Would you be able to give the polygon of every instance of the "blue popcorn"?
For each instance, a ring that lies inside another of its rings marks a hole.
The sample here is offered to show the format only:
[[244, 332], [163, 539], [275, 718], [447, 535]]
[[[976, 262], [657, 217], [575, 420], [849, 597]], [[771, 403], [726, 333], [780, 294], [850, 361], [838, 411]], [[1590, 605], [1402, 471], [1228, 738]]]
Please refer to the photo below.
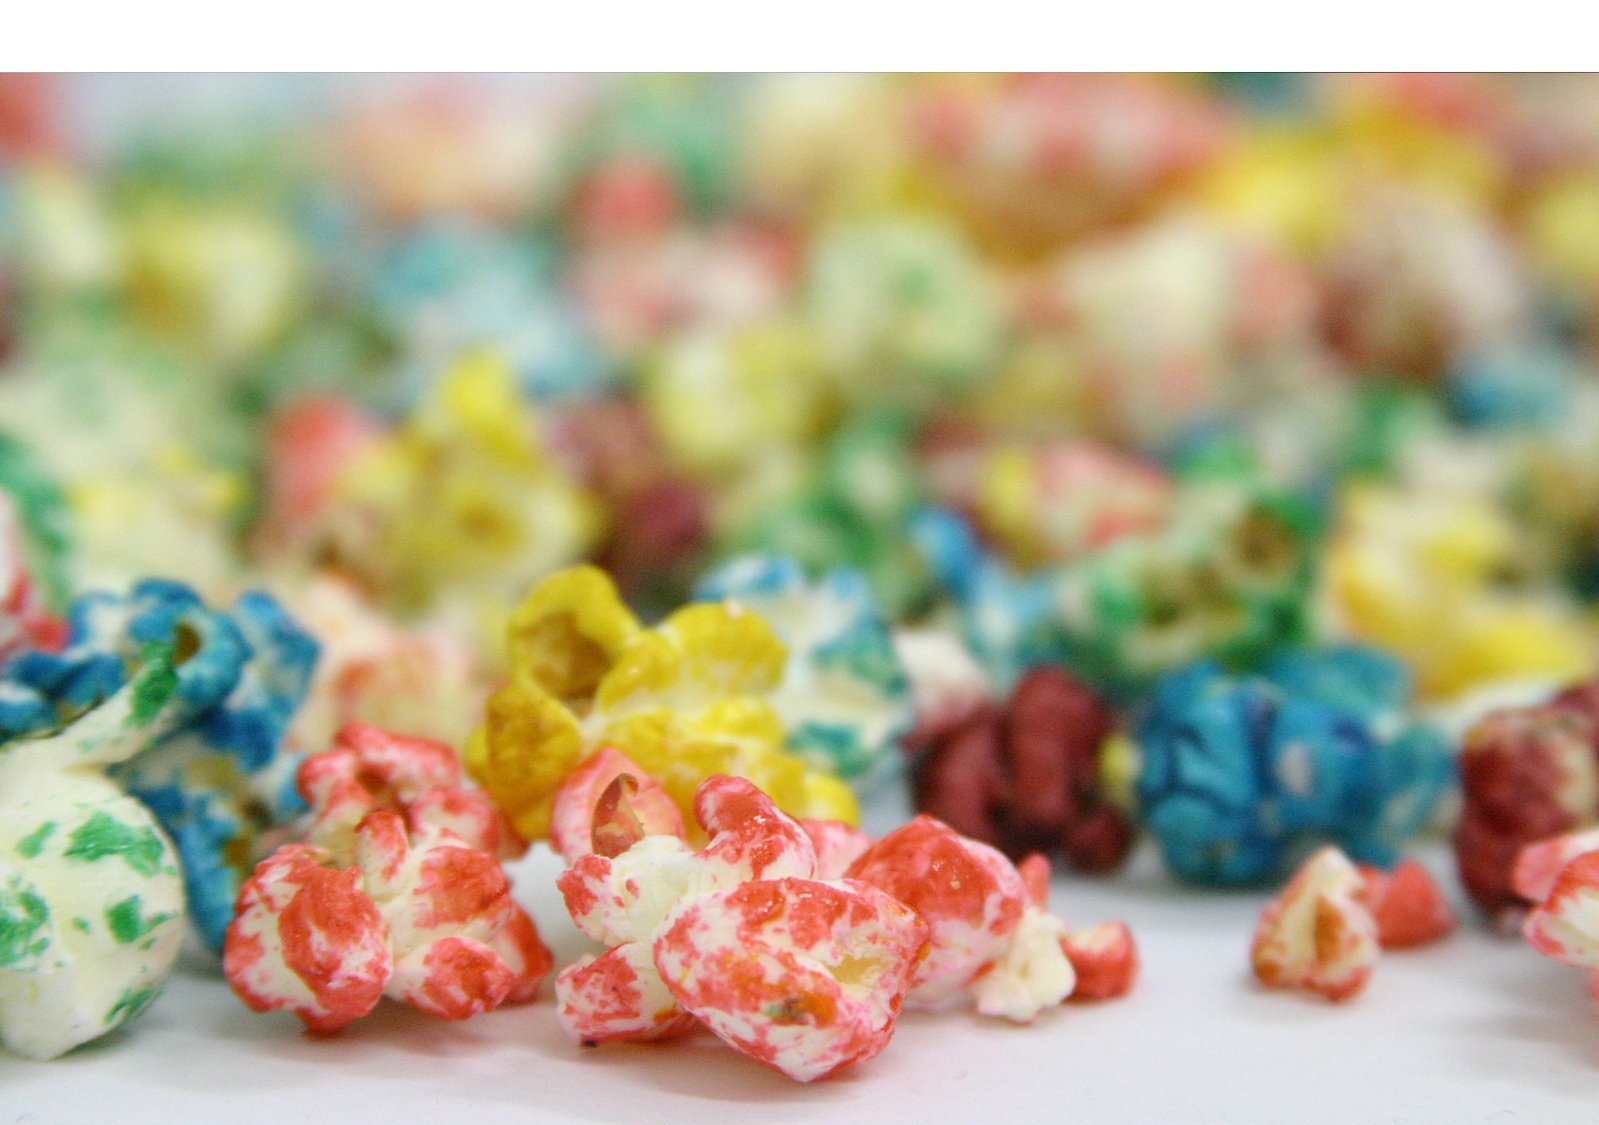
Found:
[[154, 812], [181, 854], [190, 914], [199, 933], [211, 948], [220, 948], [239, 887], [254, 867], [262, 834], [304, 811], [293, 781], [304, 752], [285, 749], [284, 733], [306, 693], [317, 654], [316, 642], [266, 593], [245, 593], [228, 612], [208, 608], [190, 588], [178, 582], [146, 579], [125, 596], [94, 592], [76, 599], [69, 613], [69, 641], [60, 653], [25, 652], [0, 669], [0, 741], [40, 734], [64, 725], [121, 689], [154, 651], [169, 652], [179, 678], [172, 703], [176, 717], [170, 730], [135, 758], [114, 768], [110, 774]]
[[1402, 844], [1420, 830], [1453, 780], [1453, 760], [1441, 733], [1405, 720], [1408, 681], [1399, 663], [1372, 649], [1352, 646], [1282, 653], [1258, 676], [1234, 677], [1207, 661], [1168, 675], [1157, 684], [1137, 732], [1142, 759], [1136, 790], [1145, 825], [1158, 840], [1168, 866], [1179, 877], [1206, 883], [1245, 884], [1278, 879], [1314, 845], [1333, 842], [1357, 861], [1387, 867], [1398, 861]]
[[735, 601], [765, 619], [790, 650], [783, 680], [771, 700], [786, 730], [790, 749], [811, 763], [846, 778], [887, 774], [900, 765], [899, 741], [911, 728], [914, 716], [908, 679], [893, 646], [889, 625], [865, 575], [850, 568], [834, 568], [812, 583], [799, 563], [785, 556], [755, 555], [729, 560], [702, 579], [693, 594], [698, 601]]

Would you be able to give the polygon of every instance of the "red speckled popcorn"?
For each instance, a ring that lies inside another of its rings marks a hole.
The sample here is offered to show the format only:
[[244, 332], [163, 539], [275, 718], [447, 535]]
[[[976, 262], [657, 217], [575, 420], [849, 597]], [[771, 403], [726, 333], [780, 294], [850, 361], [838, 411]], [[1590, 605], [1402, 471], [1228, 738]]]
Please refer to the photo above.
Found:
[[[933, 817], [921, 815], [871, 846], [849, 869], [849, 877], [877, 886], [909, 907], [929, 925], [931, 936], [928, 952], [916, 972], [908, 1000], [916, 1005], [937, 1005], [963, 993], [971, 993], [981, 1013], [1026, 1022], [1070, 996], [1076, 979], [1061, 945], [1067, 928], [1029, 896], [1029, 882], [1038, 883], [1037, 864], [1030, 865], [1027, 879], [997, 850], [963, 836]], [[1047, 888], [1047, 865], [1042, 875]]]
[[1531, 903], [1540, 903], [1548, 898], [1560, 874], [1569, 863], [1585, 853], [1599, 850], [1599, 828], [1550, 838], [1525, 847], [1518, 858], [1513, 873], [1513, 885], [1516, 892]]
[[509, 999], [529, 999], [553, 963], [526, 914], [511, 900], [509, 883], [495, 858], [439, 831], [410, 832], [401, 813], [381, 808], [362, 819], [352, 835], [356, 866], [340, 866], [329, 848], [290, 844], [266, 859], [244, 885], [224, 946], [224, 973], [236, 992], [256, 1011], [287, 1009], [298, 1014], [312, 1032], [332, 1033], [368, 1012], [386, 995], [443, 1019], [460, 1019], [495, 1008]]
[[680, 1004], [736, 1050], [802, 1083], [874, 1057], [888, 1044], [919, 952], [926, 940], [926, 930], [911, 910], [875, 888], [846, 879], [835, 883], [789, 878], [750, 882], [693, 899], [676, 912], [654, 946], [655, 964]]
[[603, 747], [569, 775], [556, 792], [552, 808], [550, 833], [553, 847], [571, 865], [582, 856], [595, 852], [608, 856], [618, 855], [643, 835], [666, 835], [687, 839], [682, 814], [661, 786], [634, 762], [615, 748]]
[[1462, 883], [1473, 899], [1492, 916], [1509, 923], [1520, 917], [1529, 902], [1513, 887], [1513, 869], [1523, 846], [1593, 824], [1599, 815], [1599, 724], [1587, 708], [1584, 688], [1567, 692], [1544, 705], [1499, 711], [1484, 718], [1467, 733], [1459, 760], [1464, 804], [1453, 840]]
[[1403, 861], [1390, 872], [1363, 865], [1359, 869], [1365, 885], [1363, 896], [1377, 926], [1379, 944], [1385, 949], [1408, 948], [1430, 943], [1446, 936], [1455, 928], [1457, 921], [1441, 890], [1427, 869], [1415, 861]]
[[[873, 1057], [888, 1042], [928, 932], [912, 911], [870, 886], [847, 879], [822, 881], [812, 835], [746, 780], [717, 776], [706, 779], [695, 795], [695, 816], [711, 840], [696, 853], [677, 835], [640, 835], [618, 855], [583, 854], [558, 881], [573, 920], [585, 934], [611, 947], [603, 954], [583, 959], [559, 973], [556, 983], [558, 1014], [564, 1029], [583, 1044], [668, 1037], [702, 1023], [736, 1050], [799, 1081], [809, 1081]], [[836, 847], [850, 842], [813, 826]], [[612, 814], [600, 808], [595, 820]]]
[[841, 821], [808, 819], [801, 819], [799, 823], [810, 839], [817, 855], [817, 878], [826, 880], [843, 878], [852, 864], [872, 845], [872, 840], [863, 830]]
[[918, 808], [947, 822], [959, 832], [999, 848], [1012, 857], [1059, 847], [1073, 868], [1092, 872], [1113, 871], [1125, 861], [1134, 836], [1128, 815], [1103, 797], [1099, 780], [1099, 753], [1113, 727], [1113, 712], [1099, 695], [1058, 667], [1040, 665], [1022, 676], [1004, 708], [984, 707], [934, 740], [915, 769], [915, 797]]
[[1281, 894], [1266, 906], [1258, 923], [1250, 956], [1255, 974], [1267, 986], [1316, 992], [1334, 1001], [1348, 1000], [1364, 989], [1379, 957], [1378, 926], [1363, 899], [1365, 884], [1358, 869], [1337, 849], [1329, 846], [1315, 853], [1298, 871]]
[[[1067, 932], [1061, 939], [1061, 946], [1074, 971], [1076, 981], [1068, 1000], [1099, 1000], [1120, 997], [1130, 991], [1136, 980], [1140, 964], [1136, 943], [1129, 927], [1120, 921]], [[1038, 909], [1047, 909], [1050, 869], [1047, 858], [1034, 853], [1017, 865], [1030, 901]]]
[[1070, 1000], [1099, 1000], [1117, 998], [1129, 992], [1136, 980], [1140, 964], [1136, 944], [1130, 929], [1124, 922], [1112, 922], [1069, 933], [1063, 940], [1063, 947], [1076, 975], [1076, 984]]
[[506, 860], [524, 854], [527, 846], [486, 794], [463, 784], [461, 767], [455, 752], [443, 743], [396, 734], [365, 723], [349, 723], [340, 730], [331, 749], [306, 758], [296, 778], [300, 794], [312, 806], [314, 818], [307, 837], [310, 843], [330, 850], [342, 866], [352, 862], [355, 829], [369, 813], [382, 809], [398, 810], [412, 833], [431, 829], [449, 834], [466, 846]]
[[1540, 954], [1588, 972], [1590, 993], [1599, 1001], [1599, 852], [1589, 851], [1580, 854], [1560, 870], [1548, 895], [1527, 917], [1523, 931], [1527, 939]]

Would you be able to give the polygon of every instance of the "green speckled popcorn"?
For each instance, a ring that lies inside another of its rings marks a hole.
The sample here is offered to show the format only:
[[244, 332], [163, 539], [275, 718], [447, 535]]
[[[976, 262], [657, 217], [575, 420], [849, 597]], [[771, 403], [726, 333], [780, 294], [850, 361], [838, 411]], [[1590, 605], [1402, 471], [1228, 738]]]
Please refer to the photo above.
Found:
[[178, 709], [170, 649], [153, 645], [139, 673], [107, 700], [50, 737], [10, 740], [0, 751], [0, 897], [0, 1038], [11, 1051], [35, 1059], [50, 1059], [120, 1027], [141, 1013], [159, 992], [172, 969], [182, 941], [185, 900], [177, 852], [148, 810], [104, 776], [106, 767], [128, 759], [165, 733]]

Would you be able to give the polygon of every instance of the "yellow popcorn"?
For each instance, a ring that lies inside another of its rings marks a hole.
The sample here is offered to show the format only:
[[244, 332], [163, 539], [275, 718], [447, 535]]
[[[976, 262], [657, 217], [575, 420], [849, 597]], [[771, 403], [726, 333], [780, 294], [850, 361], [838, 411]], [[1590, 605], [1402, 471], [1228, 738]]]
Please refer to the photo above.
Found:
[[1594, 654], [1591, 640], [1567, 607], [1553, 598], [1502, 585], [1522, 547], [1507, 519], [1488, 503], [1465, 494], [1418, 493], [1362, 483], [1348, 488], [1341, 500], [1339, 525], [1326, 554], [1327, 589], [1336, 613], [1355, 637], [1389, 648], [1413, 665], [1421, 695], [1448, 699], [1484, 682], [1513, 677], [1575, 679], [1591, 674]]
[[796, 816], [856, 821], [859, 812], [851, 789], [838, 779], [815, 772], [785, 750], [785, 730], [768, 698], [782, 679], [788, 652], [761, 617], [729, 604], [700, 603], [679, 610], [653, 629], [645, 629], [624, 605], [608, 575], [587, 565], [561, 571], [542, 582], [512, 615], [508, 631], [509, 682], [489, 699], [485, 723], [467, 744], [467, 768], [530, 839], [547, 835], [554, 793], [564, 779], [598, 748], [613, 746], [657, 779], [687, 815], [699, 782], [717, 772], [746, 777], [765, 790], [784, 811]]
[[364, 584], [401, 612], [420, 612], [458, 595], [498, 616], [534, 581], [579, 556], [593, 537], [596, 519], [591, 500], [547, 459], [534, 417], [517, 392], [509, 369], [499, 356], [485, 351], [466, 357], [449, 370], [434, 391], [398, 429], [357, 456], [341, 475], [331, 517], [339, 561], [360, 576]]

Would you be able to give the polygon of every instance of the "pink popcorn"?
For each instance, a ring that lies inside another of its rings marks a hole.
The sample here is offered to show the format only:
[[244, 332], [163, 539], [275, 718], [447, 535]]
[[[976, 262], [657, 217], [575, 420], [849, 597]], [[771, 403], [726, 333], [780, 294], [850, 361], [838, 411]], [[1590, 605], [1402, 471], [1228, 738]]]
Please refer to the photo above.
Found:
[[[1129, 992], [1136, 979], [1140, 963], [1135, 940], [1129, 927], [1124, 922], [1113, 922], [1068, 932], [1061, 940], [1061, 947], [1073, 969], [1076, 981], [1068, 1000], [1095, 1000], [1116, 998]], [[1024, 858], [1018, 867], [1030, 900], [1038, 909], [1047, 909], [1050, 868], [1048, 860], [1041, 854], [1035, 853]]]
[[1599, 850], [1599, 827], [1582, 831], [1568, 833], [1527, 845], [1520, 852], [1513, 869], [1512, 886], [1516, 893], [1531, 903], [1541, 903], [1549, 897], [1561, 873], [1569, 863], [1585, 853]]
[[1560, 871], [1548, 895], [1527, 917], [1522, 931], [1535, 949], [1545, 956], [1589, 972], [1591, 991], [1599, 1001], [1599, 852], [1585, 852], [1577, 856]]
[[937, 819], [922, 815], [875, 843], [849, 868], [849, 877], [876, 886], [915, 911], [929, 926], [931, 938], [927, 955], [916, 970], [908, 1000], [917, 1005], [938, 1005], [964, 992], [973, 995], [980, 1013], [1025, 1022], [1071, 995], [1076, 979], [1061, 943], [1067, 932], [1064, 924], [1029, 897], [1029, 884], [1047, 887], [1047, 869], [1030, 862], [1028, 880], [998, 850], [962, 836]]
[[1318, 993], [1336, 1002], [1351, 998], [1364, 988], [1376, 963], [1379, 951], [1377, 923], [1364, 902], [1365, 882], [1356, 867], [1335, 847], [1326, 847], [1315, 853], [1295, 875], [1281, 894], [1264, 908], [1258, 923], [1250, 956], [1255, 975], [1269, 987], [1299, 989]]
[[811, 841], [817, 855], [817, 878], [827, 880], [843, 878], [850, 867], [872, 844], [871, 837], [860, 829], [843, 821], [808, 819], [800, 819], [799, 823]]
[[833, 883], [787, 878], [753, 881], [697, 897], [675, 912], [665, 932], [654, 943], [655, 964], [680, 1004], [735, 1050], [804, 1083], [876, 1056], [888, 1043], [927, 932], [912, 910], [871, 886], [846, 879]]
[[1129, 927], [1124, 922], [1112, 922], [1069, 933], [1061, 943], [1075, 973], [1076, 981], [1070, 1000], [1099, 1000], [1120, 997], [1130, 991], [1136, 979], [1140, 963], [1135, 941]]
[[1457, 921], [1441, 890], [1427, 869], [1415, 861], [1405, 861], [1389, 872], [1363, 865], [1359, 869], [1365, 885], [1363, 896], [1377, 926], [1379, 943], [1383, 949], [1408, 948], [1430, 943], [1447, 935], [1455, 928]]
[[365, 723], [350, 723], [339, 731], [333, 748], [305, 759], [296, 778], [300, 793], [312, 807], [314, 819], [308, 835], [310, 842], [330, 850], [342, 864], [350, 863], [356, 828], [373, 810], [399, 810], [412, 833], [433, 830], [448, 834], [466, 846], [506, 860], [524, 854], [526, 845], [485, 792], [463, 785], [461, 767], [454, 751], [443, 743], [396, 734]]
[[511, 898], [509, 883], [496, 858], [436, 829], [412, 832], [399, 812], [381, 808], [364, 817], [353, 832], [354, 866], [341, 866], [331, 849], [315, 845], [288, 845], [262, 862], [244, 886], [224, 945], [224, 972], [233, 988], [254, 1011], [292, 1010], [316, 1033], [332, 1033], [370, 1011], [385, 994], [441, 1019], [462, 1019], [494, 1008], [510, 999], [530, 999], [553, 963], [530, 920]]
[[241, 889], [233, 921], [228, 928], [224, 950], [223, 970], [234, 991], [256, 1012], [291, 1009], [313, 1033], [332, 1033], [375, 1008], [394, 969], [385, 927], [376, 906], [360, 887], [361, 871], [333, 868], [326, 849], [290, 844], [262, 862]]
[[[698, 853], [677, 835], [641, 834], [616, 856], [593, 852], [580, 856], [558, 881], [571, 916], [583, 933], [611, 947], [562, 970], [556, 981], [558, 1016], [567, 1032], [584, 1044], [669, 1037], [701, 1023], [736, 1050], [799, 1081], [808, 1081], [871, 1058], [887, 1043], [928, 934], [913, 911], [872, 887], [849, 879], [822, 881], [813, 836], [748, 781], [715, 775], [699, 786], [694, 815], [711, 839]], [[811, 826], [834, 852], [854, 845], [843, 833]], [[596, 821], [612, 814], [596, 801]]]
[[557, 790], [552, 807], [550, 833], [553, 846], [570, 865], [586, 854], [619, 855], [644, 835], [666, 835], [687, 839], [681, 813], [662, 787], [638, 765], [615, 748], [604, 747], [589, 757]]

